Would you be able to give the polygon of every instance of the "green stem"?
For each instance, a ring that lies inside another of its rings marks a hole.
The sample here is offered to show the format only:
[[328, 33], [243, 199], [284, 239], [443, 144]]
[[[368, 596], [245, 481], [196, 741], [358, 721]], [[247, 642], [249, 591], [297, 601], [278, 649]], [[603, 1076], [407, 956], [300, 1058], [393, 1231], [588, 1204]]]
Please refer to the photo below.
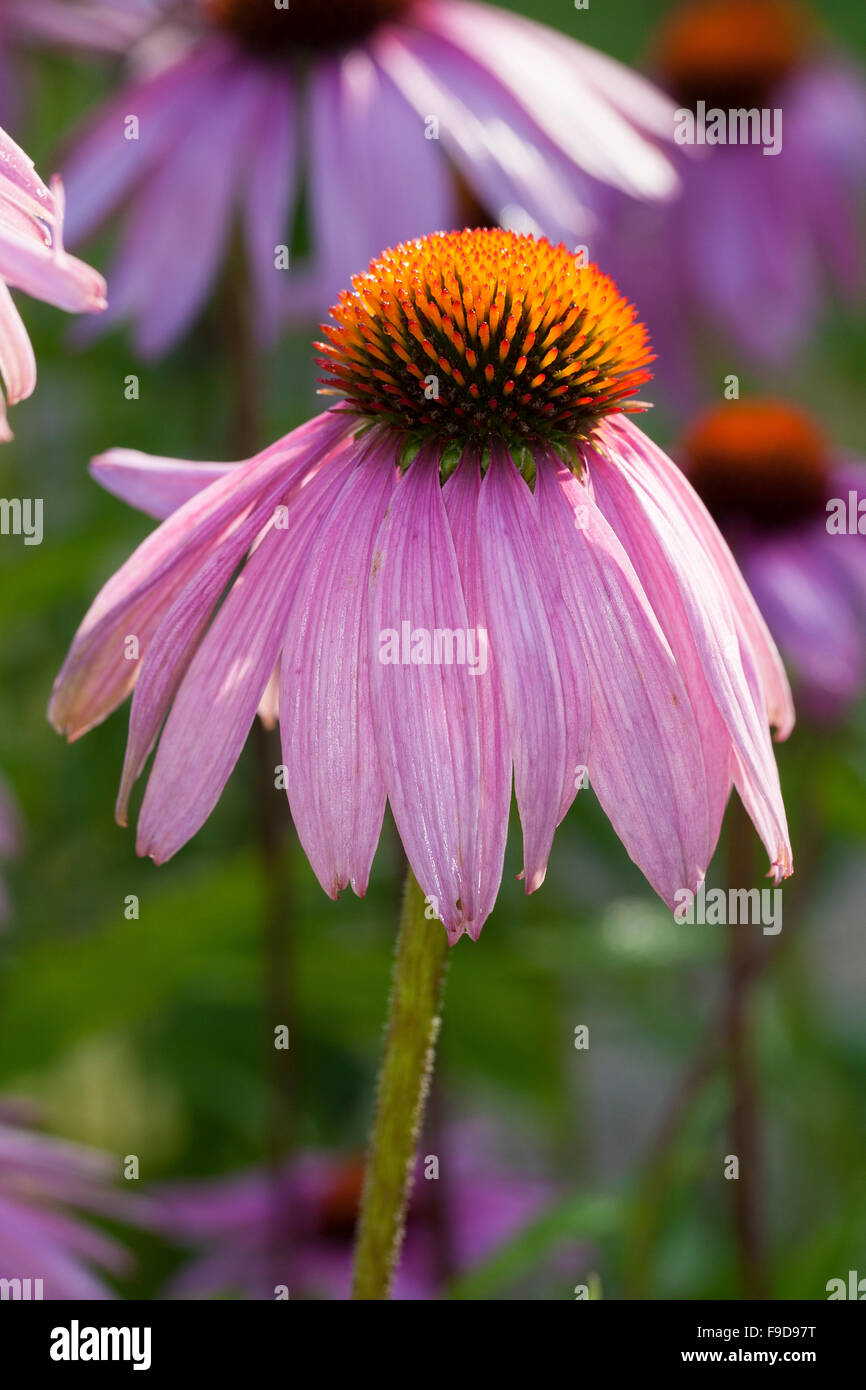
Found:
[[412, 873], [408, 872], [397, 946], [384, 1054], [379, 1078], [377, 1108], [367, 1161], [356, 1243], [353, 1298], [360, 1300], [387, 1300], [403, 1239], [406, 1212], [411, 1192], [414, 1156], [430, 1082], [440, 1021], [439, 1015], [448, 951], [447, 936], [440, 921], [425, 916], [425, 898]]

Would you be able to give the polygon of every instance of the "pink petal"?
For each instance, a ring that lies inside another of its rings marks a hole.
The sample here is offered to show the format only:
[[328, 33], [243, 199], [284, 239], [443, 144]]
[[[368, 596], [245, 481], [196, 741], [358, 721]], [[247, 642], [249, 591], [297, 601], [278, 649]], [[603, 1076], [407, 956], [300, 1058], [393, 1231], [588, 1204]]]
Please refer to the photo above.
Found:
[[[137, 852], [163, 864], [196, 833], [212, 811], [239, 756], [282, 644], [290, 605], [313, 538], [333, 506], [354, 447], [350, 443], [343, 452], [342, 466], [329, 464], [294, 490], [286, 489], [281, 499], [288, 508], [288, 527], [278, 529], [272, 519], [202, 639], [202, 628], [214, 605], [214, 587], [208, 581], [206, 598], [197, 603], [200, 578], [192, 583], [192, 603], [183, 595], [155, 636], [135, 697], [142, 691], [140, 724], [130, 728], [129, 768], [140, 768], [171, 695], [182, 677], [162, 734], [139, 818]], [[234, 566], [230, 559], [222, 565], [224, 583]], [[155, 674], [146, 691], [142, 682], [150, 669]], [[222, 564], [220, 552], [211, 557], [210, 566]], [[202, 711], [207, 710], [207, 727], [202, 729]]]
[[[791, 851], [782, 796], [767, 723], [768, 701], [760, 659], [776, 653], [769, 638], [762, 652], [751, 646], [744, 616], [746, 588], [720, 536], [710, 550], [712, 523], [695, 507], [685, 511], [686, 482], [669, 460], [666, 468], [658, 463], [659, 451], [635, 428], [620, 418], [605, 423], [597, 433], [610, 461], [628, 482], [634, 499], [657, 538], [676, 580], [709, 687], [730, 734], [740, 773], [734, 776], [768, 851], [774, 873], [784, 877], [791, 872]], [[732, 570], [739, 577], [736, 585], [730, 578]]]
[[487, 673], [476, 680], [479, 715], [480, 763], [480, 798], [478, 828], [478, 886], [479, 917], [483, 921], [493, 909], [501, 881], [510, 810], [512, 769], [507, 726], [502, 707], [494, 653], [490, 650], [489, 630], [478, 551], [477, 513], [481, 486], [480, 458], [477, 449], [468, 449], [459, 466], [444, 485], [443, 494], [464, 592], [469, 626], [477, 633], [484, 632], [487, 638]]
[[365, 893], [384, 814], [385, 793], [374, 736], [370, 698], [367, 578], [371, 568], [374, 544], [396, 482], [396, 451], [393, 444], [375, 442], [351, 473], [322, 528], [300, 578], [284, 639], [280, 696], [280, 722], [290, 804], [300, 841], [323, 888], [334, 899], [349, 882], [360, 897]]
[[390, 631], [402, 635], [404, 621], [412, 631], [467, 630], [467, 611], [439, 479], [439, 448], [424, 444], [397, 488], [376, 542], [370, 579], [370, 674], [374, 724], [382, 773], [394, 818], [416, 879], [454, 942], [465, 929], [475, 937], [483, 924], [478, 901], [478, 830], [480, 766], [477, 681], [467, 664], [385, 664], [381, 636]]
[[[617, 105], [622, 105], [622, 80], [615, 86], [613, 102], [607, 99], [605, 74], [582, 63], [583, 45], [566, 41], [545, 26], [495, 7], [464, 2], [424, 7], [418, 14], [421, 25], [450, 41], [495, 77], [545, 134], [583, 173], [640, 197], [667, 198], [676, 190], [677, 180], [672, 165], [663, 153], [618, 112]], [[657, 105], [665, 99], [656, 93], [654, 116], [658, 123]], [[471, 107], [472, 93], [470, 87], [466, 100]]]
[[28, 397], [36, 386], [36, 364], [32, 346], [17, 309], [5, 284], [0, 279], [0, 373], [6, 388], [6, 396], [10, 405]]
[[653, 611], [671, 648], [679, 671], [684, 681], [700, 733], [708, 801], [708, 838], [700, 858], [706, 865], [714, 852], [731, 787], [731, 739], [708, 685], [677, 583], [654, 532], [647, 526], [642, 512], [634, 506], [632, 494], [628, 484], [604, 456], [587, 447], [583, 454], [588, 464], [595, 501], [628, 555]]
[[213, 550], [225, 544], [247, 522], [254, 533], [264, 525], [283, 494], [357, 426], [351, 416], [334, 409], [319, 416], [195, 496], [153, 532], [101, 590], [82, 623], [55, 684], [48, 715], [57, 730], [75, 739], [106, 717], [132, 689], [141, 663], [125, 659], [124, 644], [128, 635], [137, 636], [142, 657], [164, 615]]
[[540, 521], [551, 551], [574, 628], [569, 640], [580, 643], [586, 653], [592, 713], [588, 776], [605, 811], [628, 852], [663, 899], [673, 907], [677, 889], [695, 890], [706, 872], [709, 848], [707, 793], [699, 731], [688, 695], [666, 640], [625, 551], [585, 488], [551, 450], [538, 461], [537, 490]]
[[[197, 315], [213, 281], [231, 229], [231, 205], [242, 163], [255, 133], [266, 75], [239, 60], [235, 68], [211, 77], [211, 88], [202, 93], [200, 106], [191, 110], [189, 124], [178, 132], [179, 137], [136, 194], [127, 229], [111, 274], [113, 299], [102, 328], [131, 315], [136, 318], [136, 345], [144, 356], [155, 356], [166, 350]], [[191, 238], [196, 254], [188, 254]]]
[[582, 651], [576, 643], [563, 641], [561, 601], [548, 546], [540, 530], [533, 496], [502, 444], [491, 443], [492, 460], [482, 484], [478, 508], [478, 543], [491, 642], [508, 725], [516, 795], [524, 837], [524, 868], [527, 892], [533, 892], [543, 883], [555, 828], [579, 785], [577, 769], [587, 763], [590, 710]]
[[161, 520], [166, 518], [213, 482], [239, 469], [242, 463], [227, 463], [195, 462], [149, 455], [136, 450], [117, 448], [105, 452], [91, 461], [90, 472], [97, 482], [110, 493], [143, 512]]
[[251, 152], [247, 182], [248, 192], [242, 203], [248, 256], [256, 298], [256, 329], [263, 342], [270, 342], [277, 330], [286, 298], [285, 277], [294, 273], [276, 267], [277, 247], [291, 244], [291, 220], [298, 162], [295, 100], [290, 73], [276, 67], [262, 87], [262, 99], [257, 140]]

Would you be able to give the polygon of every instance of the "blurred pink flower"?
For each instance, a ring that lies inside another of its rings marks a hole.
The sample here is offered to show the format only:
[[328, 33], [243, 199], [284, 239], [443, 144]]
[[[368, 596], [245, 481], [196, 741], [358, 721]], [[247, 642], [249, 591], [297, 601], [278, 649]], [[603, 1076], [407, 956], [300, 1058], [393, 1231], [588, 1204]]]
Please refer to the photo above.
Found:
[[110, 1181], [115, 1163], [109, 1155], [25, 1129], [9, 1118], [10, 1107], [4, 1104], [0, 1120], [0, 1279], [31, 1281], [30, 1297], [38, 1297], [32, 1281], [42, 1280], [42, 1297], [47, 1300], [108, 1299], [116, 1296], [93, 1267], [120, 1274], [128, 1265], [128, 1255], [121, 1245], [68, 1210], [74, 1208], [107, 1213], [119, 1200], [111, 1194]]
[[528, 893], [543, 883], [554, 832], [587, 777], [632, 858], [666, 902], [701, 881], [713, 852], [733, 779], [767, 849], [776, 881], [791, 872], [791, 853], [768, 722], [785, 737], [794, 721], [788, 686], [772, 641], [721, 535], [681, 473], [625, 416], [651, 357], [643, 328], [609, 279], [560, 247], [499, 230], [434, 235], [385, 254], [341, 297], [321, 349], [329, 387], [347, 398], [249, 461], [227, 469], [113, 451], [93, 464], [109, 488], [167, 519], [102, 590], [85, 618], [57, 681], [49, 713], [56, 728], [74, 739], [102, 720], [135, 688], [117, 815], [125, 823], [130, 790], [159, 740], [138, 826], [138, 851], [163, 863], [197, 832], [219, 799], [280, 657], [279, 711], [289, 800], [302, 844], [326, 893], [365, 892], [387, 797], [413, 871], [454, 941], [464, 931], [476, 938], [499, 892], [514, 770]]
[[[32, 162], [4, 131], [0, 130], [0, 373], [9, 405], [29, 397], [36, 384], [36, 366], [32, 347], [10, 293], [10, 287], [71, 312], [99, 312], [106, 307], [104, 279], [95, 271], [64, 251], [62, 238], [64, 209], [63, 191], [59, 180], [54, 180], [50, 191], [37, 175]], [[0, 441], [11, 439], [2, 391], [0, 394]]]
[[[62, 171], [70, 195], [70, 242], [78, 242], [124, 205], [129, 211], [111, 274], [112, 308], [100, 326], [131, 318], [139, 351], [150, 356], [168, 349], [200, 312], [225, 256], [235, 216], [241, 221], [255, 297], [255, 324], [266, 339], [286, 316], [319, 317], [354, 271], [386, 246], [439, 229], [491, 219], [575, 241], [595, 230], [593, 210], [600, 185], [612, 185], [639, 199], [669, 196], [677, 181], [659, 142], [673, 140], [672, 106], [649, 83], [612, 60], [554, 31], [503, 10], [460, 0], [347, 0], [275, 8], [272, 0], [189, 0], [166, 8], [164, 25], [148, 28], [146, 60], [134, 56], [136, 76], [83, 130]], [[302, 251], [287, 273], [284, 259], [302, 222]]]
[[699, 416], [687, 431], [678, 458], [732, 545], [751, 590], [791, 670], [800, 703], [814, 718], [838, 718], [866, 689], [866, 467], [830, 445], [810, 418], [796, 407], [780, 401], [759, 399], [728, 403]]
[[[180, 1269], [165, 1292], [168, 1297], [214, 1298], [231, 1292], [251, 1300], [274, 1300], [276, 1286], [286, 1285], [291, 1298], [348, 1299], [351, 1286], [353, 1240], [363, 1181], [363, 1159], [324, 1153], [305, 1153], [286, 1164], [275, 1176], [257, 1169], [232, 1178], [174, 1185], [157, 1192], [148, 1203], [149, 1228], [160, 1229], [176, 1243], [198, 1248], [199, 1253]], [[445, 1278], [467, 1272], [542, 1212], [555, 1193], [552, 1184], [534, 1177], [523, 1177], [485, 1159], [461, 1131], [447, 1134], [437, 1179], [424, 1179], [424, 1159], [419, 1159], [393, 1296], [396, 1300], [434, 1300], [442, 1291]]]
[[607, 262], [625, 291], [639, 302], [659, 356], [661, 380], [680, 395], [696, 395], [693, 360], [703, 333], [724, 335], [735, 348], [762, 362], [783, 363], [804, 344], [819, 319], [832, 286], [846, 299], [863, 294], [863, 194], [866, 189], [866, 83], [863, 73], [826, 45], [807, 11], [793, 0], [688, 0], [665, 19], [656, 44], [654, 73], [685, 113], [704, 103], [706, 135], [714, 140], [712, 111], [754, 113], [766, 122], [758, 143], [733, 143], [730, 128], [722, 128], [728, 144], [684, 145], [677, 163], [683, 193], [673, 204], [653, 207], [619, 204], [619, 213], [610, 213], [612, 236], [606, 244]]

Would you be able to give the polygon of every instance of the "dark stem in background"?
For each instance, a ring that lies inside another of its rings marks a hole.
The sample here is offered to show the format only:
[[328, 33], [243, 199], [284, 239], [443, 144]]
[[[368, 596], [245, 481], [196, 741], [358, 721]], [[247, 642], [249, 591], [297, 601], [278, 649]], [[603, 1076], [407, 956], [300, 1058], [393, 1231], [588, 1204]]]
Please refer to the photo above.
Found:
[[[272, 1182], [272, 1273], [275, 1284], [287, 1284], [285, 1237], [286, 1222], [281, 1200], [281, 1166], [297, 1139], [296, 1117], [299, 1103], [298, 1038], [298, 1013], [292, 985], [294, 928], [292, 884], [289, 863], [293, 827], [286, 797], [275, 786], [275, 769], [282, 761], [278, 732], [265, 729], [257, 715], [251, 737], [254, 772], [254, 818], [262, 876], [262, 976], [264, 1038], [267, 1060], [267, 1088], [266, 1151]], [[249, 458], [263, 448], [263, 368], [255, 335], [247, 272], [241, 247], [236, 245], [230, 258], [223, 288], [222, 309], [225, 355], [232, 387], [231, 452], [236, 459]], [[289, 1050], [275, 1047], [276, 1029], [283, 1026], [289, 1030]]]
[[[727, 968], [724, 1013], [724, 1037], [730, 1089], [730, 1150], [739, 1159], [739, 1177], [729, 1180], [736, 1248], [744, 1297], [759, 1300], [768, 1297], [762, 1217], [759, 1097], [749, 1030], [751, 985], [762, 938], [754, 936], [759, 928], [743, 923], [727, 924]], [[755, 874], [754, 831], [739, 798], [734, 798], [730, 807], [726, 878], [728, 888], [752, 888]]]
[[397, 945], [384, 1053], [379, 1074], [376, 1114], [368, 1153], [357, 1233], [352, 1298], [359, 1300], [387, 1300], [403, 1240], [406, 1214], [411, 1193], [416, 1145], [423, 1120], [439, 1028], [441, 999], [449, 947], [442, 923], [425, 917], [425, 898], [412, 873], [408, 873]]
[[[659, 1226], [659, 1214], [670, 1178], [678, 1135], [707, 1084], [713, 1079], [727, 1058], [723, 1023], [714, 1012], [701, 1044], [670, 1094], [648, 1149], [637, 1198], [635, 1229], [627, 1279], [629, 1298], [645, 1299], [651, 1296], [652, 1253]], [[755, 950], [740, 979], [740, 989], [752, 993], [760, 980], [776, 970], [798, 935], [797, 928], [810, 900], [810, 888], [823, 848], [819, 819], [812, 796], [800, 796], [803, 805], [794, 839], [797, 847], [796, 874], [784, 887], [784, 927], [780, 934], [769, 937], [759, 950]], [[807, 746], [804, 777], [812, 776], [813, 756]], [[745, 813], [738, 803], [737, 812], [745, 820]]]

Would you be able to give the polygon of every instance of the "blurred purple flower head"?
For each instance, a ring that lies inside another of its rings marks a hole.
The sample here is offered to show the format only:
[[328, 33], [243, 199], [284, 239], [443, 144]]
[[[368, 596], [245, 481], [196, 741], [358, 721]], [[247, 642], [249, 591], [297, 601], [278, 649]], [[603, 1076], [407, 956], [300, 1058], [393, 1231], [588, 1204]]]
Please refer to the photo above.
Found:
[[866, 688], [866, 466], [850, 459], [826, 440], [814, 422], [801, 409], [781, 401], [756, 399], [724, 404], [697, 417], [685, 435], [679, 459], [688, 476], [730, 542], [754, 596], [792, 672], [801, 705], [816, 718], [838, 718]]
[[860, 213], [866, 181], [866, 83], [862, 74], [826, 45], [811, 14], [794, 0], [686, 0], [664, 20], [655, 43], [654, 74], [678, 105], [678, 142], [685, 141], [677, 164], [683, 193], [673, 204], [653, 208], [622, 205], [610, 217], [614, 228], [607, 261], [626, 292], [639, 302], [659, 354], [661, 379], [678, 394], [693, 397], [696, 387], [692, 363], [701, 332], [722, 333], [737, 348], [757, 361], [779, 363], [789, 359], [813, 331], [832, 284], [845, 298], [861, 294], [863, 286], [863, 225]]
[[105, 284], [101, 276], [84, 263], [66, 254], [63, 245], [64, 199], [60, 180], [54, 180], [50, 189], [39, 178], [29, 157], [0, 129], [0, 372], [7, 399], [0, 390], [0, 442], [12, 438], [6, 418], [6, 403], [13, 404], [31, 395], [36, 383], [36, 366], [32, 346], [9, 291], [12, 287], [70, 312], [98, 312], [106, 308]]
[[[107, 1214], [118, 1202], [109, 1185], [117, 1164], [107, 1154], [40, 1134], [15, 1123], [14, 1107], [5, 1103], [0, 1114], [0, 1279], [30, 1281], [30, 1297], [49, 1300], [108, 1299], [115, 1296], [96, 1269], [119, 1273], [128, 1268], [128, 1254], [117, 1242], [70, 1211], [73, 1207]], [[41, 1280], [41, 1292], [36, 1292], [35, 1280]]]
[[284, 767], [280, 772], [301, 841], [324, 891], [365, 893], [387, 798], [414, 874], [452, 940], [479, 933], [501, 884], [513, 776], [522, 827], [526, 892], [543, 883], [555, 830], [587, 779], [635, 863], [666, 902], [701, 882], [713, 852], [733, 781], [765, 845], [776, 882], [790, 873], [793, 861], [768, 725], [787, 735], [794, 719], [787, 682], [772, 641], [720, 533], [680, 471], [627, 418], [651, 357], [644, 329], [608, 277], [561, 247], [501, 230], [433, 235], [385, 254], [341, 296], [321, 349], [329, 389], [345, 399], [246, 463], [226, 468], [114, 451], [93, 464], [105, 486], [166, 520], [103, 588], [84, 620], [56, 683], [49, 714], [56, 728], [75, 739], [106, 717], [135, 688], [117, 815], [125, 823], [130, 792], [158, 741], [138, 826], [138, 850], [162, 863], [199, 831], [233, 770], [277, 662]]
[[[350, 1295], [353, 1240], [363, 1181], [363, 1160], [325, 1153], [304, 1153], [274, 1174], [255, 1170], [233, 1178], [171, 1186], [151, 1197], [148, 1222], [175, 1242], [199, 1249], [167, 1288], [167, 1296], [211, 1298], [230, 1293], [252, 1300], [274, 1299], [277, 1287], [286, 1286], [291, 1298], [347, 1299]], [[399, 1300], [431, 1300], [441, 1293], [448, 1278], [465, 1273], [537, 1216], [555, 1193], [551, 1183], [510, 1172], [500, 1161], [490, 1162], [470, 1135], [461, 1130], [447, 1133], [437, 1178], [424, 1178], [424, 1158], [418, 1159], [404, 1242], [392, 1296]]]
[[225, 259], [235, 217], [241, 224], [255, 297], [255, 322], [266, 340], [286, 317], [319, 317], [356, 270], [385, 247], [434, 230], [487, 220], [570, 240], [593, 234], [599, 188], [611, 185], [639, 199], [669, 197], [677, 186], [673, 168], [660, 146], [673, 137], [672, 105], [642, 78], [590, 48], [509, 12], [460, 0], [351, 0], [275, 7], [272, 0], [204, 0], [166, 7], [164, 24], [146, 29], [146, 61], [116, 98], [99, 110], [75, 143], [63, 170], [70, 197], [70, 241], [82, 239], [123, 206], [128, 214], [111, 274], [112, 308], [101, 326], [131, 318], [139, 351], [153, 356], [169, 348], [199, 313]]

